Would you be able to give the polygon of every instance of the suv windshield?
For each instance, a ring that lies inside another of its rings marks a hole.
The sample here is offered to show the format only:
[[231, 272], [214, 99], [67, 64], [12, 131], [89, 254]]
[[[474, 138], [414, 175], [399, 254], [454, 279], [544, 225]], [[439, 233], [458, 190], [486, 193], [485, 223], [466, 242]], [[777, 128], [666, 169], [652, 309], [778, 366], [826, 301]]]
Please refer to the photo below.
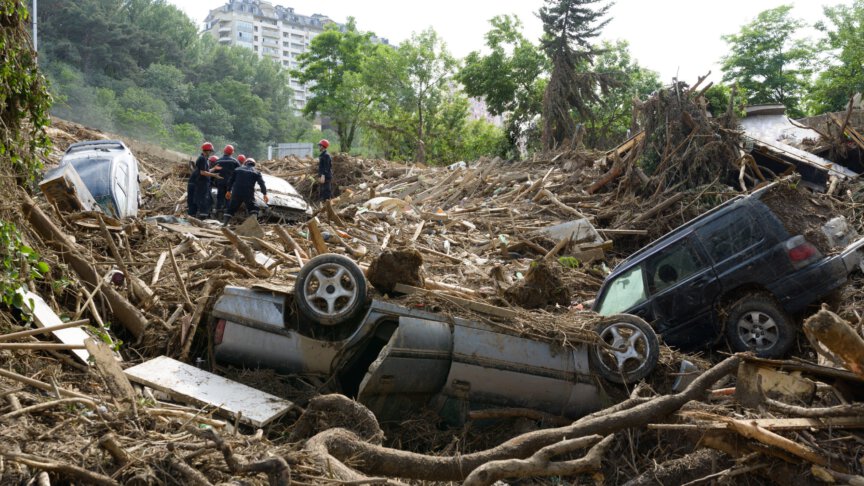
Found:
[[113, 159], [110, 157], [82, 157], [71, 160], [71, 163], [94, 198], [101, 203], [106, 197], [110, 197], [111, 193], [111, 163]]
[[643, 302], [646, 298], [643, 276], [641, 266], [637, 266], [619, 276], [609, 283], [606, 294], [603, 296], [597, 311], [601, 315], [610, 315], [622, 312], [639, 303]]

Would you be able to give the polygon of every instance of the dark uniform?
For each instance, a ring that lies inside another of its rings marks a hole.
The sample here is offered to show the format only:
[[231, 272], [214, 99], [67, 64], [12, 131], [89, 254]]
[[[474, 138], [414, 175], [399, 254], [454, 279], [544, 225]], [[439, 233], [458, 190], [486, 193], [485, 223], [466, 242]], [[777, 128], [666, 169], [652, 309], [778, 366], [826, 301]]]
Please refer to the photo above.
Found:
[[222, 168], [218, 172], [222, 179], [216, 179], [217, 194], [216, 211], [222, 211], [226, 204], [225, 196], [230, 187], [229, 181], [236, 169], [242, 165], [230, 155], [224, 155], [215, 163]]
[[223, 222], [226, 224], [237, 210], [244, 203], [248, 214], [253, 214], [257, 215], [258, 211], [254, 196], [255, 195], [254, 186], [257, 183], [261, 189], [263, 195], [267, 196], [267, 190], [262, 175], [252, 166], [246, 165], [234, 170], [231, 178], [227, 183], [226, 187], [230, 188], [231, 196], [226, 213], [223, 218]]
[[332, 181], [333, 177], [332, 166], [332, 158], [325, 148], [321, 153], [319, 157], [318, 172], [318, 176], [324, 176], [325, 182], [319, 185], [319, 198], [322, 200], [328, 200], [333, 197], [332, 190]]
[[196, 162], [190, 160], [189, 163], [190, 175], [187, 184], [187, 203], [188, 209], [187, 214], [190, 216], [197, 216], [197, 205], [195, 193], [196, 177]]
[[194, 169], [190, 177], [190, 181], [194, 181], [194, 197], [195, 211], [200, 219], [205, 219], [210, 217], [211, 202], [210, 185], [210, 178], [200, 173], [209, 171], [209, 165], [208, 158], [202, 153], [196, 161]]

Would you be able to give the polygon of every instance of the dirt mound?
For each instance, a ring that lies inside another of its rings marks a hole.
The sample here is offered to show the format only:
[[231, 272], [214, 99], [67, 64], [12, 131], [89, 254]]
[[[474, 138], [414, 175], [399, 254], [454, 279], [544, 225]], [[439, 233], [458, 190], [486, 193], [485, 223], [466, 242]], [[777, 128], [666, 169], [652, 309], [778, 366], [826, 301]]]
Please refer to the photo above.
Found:
[[384, 252], [370, 264], [367, 274], [368, 281], [378, 290], [384, 293], [392, 292], [397, 282], [416, 287], [424, 287], [424, 281], [422, 273], [423, 257], [417, 250], [412, 249], [388, 251]]
[[560, 268], [557, 263], [549, 263], [543, 260], [539, 260], [531, 263], [531, 269], [524, 279], [505, 291], [505, 298], [511, 303], [529, 309], [533, 309], [556, 305], [570, 306], [570, 294], [563, 282]]
[[827, 238], [821, 230], [822, 225], [837, 215], [827, 197], [817, 201], [817, 196], [804, 189], [785, 183], [779, 183], [759, 199], [771, 209], [791, 235], [803, 235], [807, 241], [811, 242], [824, 254], [830, 253], [831, 248]]

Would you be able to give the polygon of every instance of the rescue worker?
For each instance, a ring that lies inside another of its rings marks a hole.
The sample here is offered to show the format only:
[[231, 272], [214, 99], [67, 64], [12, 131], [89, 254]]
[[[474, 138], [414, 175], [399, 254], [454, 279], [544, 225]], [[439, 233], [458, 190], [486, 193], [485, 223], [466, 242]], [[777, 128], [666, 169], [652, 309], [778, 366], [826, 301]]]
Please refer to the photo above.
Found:
[[237, 160], [240, 164], [241, 165], [245, 165], [246, 160], [246, 156], [244, 154], [240, 154], [239, 156], [238, 154]]
[[217, 199], [216, 206], [217, 218], [224, 209], [226, 204], [226, 194], [229, 189], [228, 182], [231, 178], [234, 171], [242, 165], [232, 156], [234, 152], [234, 147], [229, 144], [223, 150], [223, 156], [217, 160], [217, 166], [222, 179], [217, 181]]
[[252, 158], [247, 158], [243, 166], [233, 171], [231, 179], [228, 180], [227, 186], [229, 189], [225, 196], [228, 201], [227, 210], [223, 218], [223, 227], [227, 225], [233, 215], [239, 208], [241, 204], [245, 204], [246, 210], [250, 216], [258, 214], [258, 208], [255, 202], [255, 184], [257, 183], [261, 190], [265, 204], [269, 202], [269, 198], [267, 194], [267, 190], [261, 173], [255, 169], [255, 160]]
[[205, 142], [201, 147], [201, 153], [192, 167], [187, 189], [188, 214], [191, 216], [197, 216], [203, 219], [209, 218], [210, 208], [210, 182], [215, 173], [209, 170], [208, 157], [212, 155], [215, 150], [211, 142]]
[[328, 140], [322, 139], [318, 144], [320, 151], [318, 169], [319, 195], [319, 199], [323, 201], [329, 200], [333, 197], [332, 190], [332, 181], [333, 177], [332, 166], [332, 159], [327, 150], [330, 144]]

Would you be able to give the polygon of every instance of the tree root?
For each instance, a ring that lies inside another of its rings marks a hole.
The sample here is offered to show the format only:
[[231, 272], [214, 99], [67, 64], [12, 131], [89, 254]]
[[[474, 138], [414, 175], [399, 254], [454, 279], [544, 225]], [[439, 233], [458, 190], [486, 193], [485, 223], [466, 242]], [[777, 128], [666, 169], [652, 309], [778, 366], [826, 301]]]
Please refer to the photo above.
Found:
[[291, 474], [290, 468], [286, 460], [281, 457], [272, 457], [253, 463], [244, 463], [237, 459], [229, 445], [212, 429], [208, 429], [200, 430], [193, 427], [187, 427], [187, 430], [197, 436], [211, 441], [215, 443], [217, 449], [221, 452], [228, 467], [231, 472], [237, 474], [254, 474], [262, 472], [267, 474], [270, 486], [288, 486], [291, 482]]
[[385, 435], [380, 427], [374, 414], [364, 406], [340, 394], [330, 394], [313, 398], [302, 415], [296, 422], [289, 438], [289, 442], [297, 442], [311, 437], [320, 431], [336, 427], [344, 427], [354, 431], [364, 441], [380, 445]]
[[[487, 462], [470, 473], [464, 482], [462, 486], [487, 486], [505, 478], [515, 478], [559, 476], [569, 476], [596, 470], [602, 466], [602, 457], [612, 442], [615, 435], [610, 435], [604, 438], [598, 435], [592, 435], [575, 439], [565, 440], [542, 448], [528, 459], [513, 459]], [[568, 453], [584, 448], [590, 445], [594, 445], [584, 457], [576, 460], [557, 462], [551, 462], [552, 457]]]
[[[531, 432], [514, 438], [494, 448], [456, 457], [437, 457], [391, 449], [363, 442], [357, 434], [343, 429], [331, 429], [320, 433], [308, 441], [306, 449], [317, 454], [323, 460], [330, 456], [335, 460], [356, 460], [363, 464], [359, 469], [366, 474], [436, 481], [455, 481], [462, 480], [475, 469], [491, 461], [510, 459], [522, 459], [532, 455], [539, 449], [563, 440], [583, 437], [596, 434], [607, 435], [618, 431], [656, 421], [676, 411], [689, 401], [702, 398], [711, 385], [737, 369], [740, 359], [737, 355], [728, 358], [702, 374], [680, 393], [656, 398], [644, 403], [634, 400], [631, 408], [600, 415], [596, 414], [582, 419], [569, 426]], [[334, 461], [349, 471], [339, 470], [347, 475], [344, 479], [356, 478], [357, 473], [338, 461]]]

